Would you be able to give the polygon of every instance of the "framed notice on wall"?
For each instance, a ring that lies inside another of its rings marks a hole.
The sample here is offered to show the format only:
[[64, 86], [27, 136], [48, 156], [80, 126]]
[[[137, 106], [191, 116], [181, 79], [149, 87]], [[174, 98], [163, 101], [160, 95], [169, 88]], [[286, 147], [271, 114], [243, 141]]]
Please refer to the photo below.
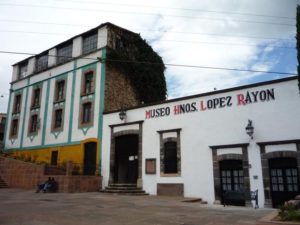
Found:
[[150, 159], [146, 159], [146, 165], [145, 170], [146, 168], [146, 174], [156, 174], [156, 159], [154, 158]]

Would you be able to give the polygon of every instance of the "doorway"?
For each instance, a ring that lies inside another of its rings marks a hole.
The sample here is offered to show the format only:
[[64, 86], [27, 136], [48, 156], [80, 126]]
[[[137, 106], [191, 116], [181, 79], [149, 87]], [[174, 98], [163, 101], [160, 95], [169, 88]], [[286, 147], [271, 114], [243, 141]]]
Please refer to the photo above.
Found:
[[58, 151], [52, 151], [51, 154], [51, 163], [49, 164], [53, 165], [57, 165], [58, 157]]
[[273, 207], [277, 208], [285, 203], [284, 202], [295, 198], [295, 196], [299, 194], [299, 178], [297, 166], [297, 162], [296, 158], [273, 158], [269, 160], [270, 185], [271, 187], [271, 195]]
[[[237, 191], [240, 189], [244, 188], [244, 175], [242, 163], [242, 160], [223, 160], [219, 162], [220, 164], [220, 168], [221, 188], [221, 198], [222, 204], [224, 203], [223, 196], [223, 194], [227, 191]], [[226, 202], [229, 203], [227, 204], [241, 206], [245, 206], [245, 200], [231, 200]]]
[[139, 163], [138, 156], [138, 135], [132, 134], [128, 135], [117, 136], [115, 140], [115, 156], [114, 179], [114, 183], [131, 184], [135, 184], [137, 183], [138, 175], [138, 161]]
[[84, 163], [83, 174], [86, 175], [95, 175], [96, 167], [96, 161], [97, 153], [96, 155], [97, 143], [95, 142], [89, 142], [84, 144]]

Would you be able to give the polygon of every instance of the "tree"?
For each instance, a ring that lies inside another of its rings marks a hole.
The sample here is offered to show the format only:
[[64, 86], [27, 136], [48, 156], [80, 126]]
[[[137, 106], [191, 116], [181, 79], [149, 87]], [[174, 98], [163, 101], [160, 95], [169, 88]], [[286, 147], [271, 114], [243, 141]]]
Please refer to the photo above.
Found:
[[[164, 76], [165, 66], [162, 59], [145, 40], [141, 38], [139, 34], [132, 33], [128, 33], [124, 32], [119, 36], [123, 38], [119, 41], [122, 43], [121, 47], [111, 48], [107, 48], [107, 65], [112, 67], [121, 71], [128, 77], [136, 91], [140, 102], [146, 103], [150, 103], [162, 101], [166, 99], [167, 93], [166, 81]], [[117, 32], [118, 30], [114, 31]]]

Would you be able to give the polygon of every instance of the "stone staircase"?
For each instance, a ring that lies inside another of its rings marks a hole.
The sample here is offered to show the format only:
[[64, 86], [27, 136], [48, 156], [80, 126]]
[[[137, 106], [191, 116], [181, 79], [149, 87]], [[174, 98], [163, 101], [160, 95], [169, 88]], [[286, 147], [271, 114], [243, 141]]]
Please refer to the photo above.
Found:
[[136, 184], [109, 184], [109, 186], [105, 187], [105, 189], [100, 191], [100, 192], [105, 193], [115, 194], [130, 195], [140, 196], [143, 195], [148, 195], [145, 191], [140, 188], [138, 188]]
[[1, 178], [1, 175], [0, 178], [0, 188], [8, 188], [8, 186], [6, 182]]

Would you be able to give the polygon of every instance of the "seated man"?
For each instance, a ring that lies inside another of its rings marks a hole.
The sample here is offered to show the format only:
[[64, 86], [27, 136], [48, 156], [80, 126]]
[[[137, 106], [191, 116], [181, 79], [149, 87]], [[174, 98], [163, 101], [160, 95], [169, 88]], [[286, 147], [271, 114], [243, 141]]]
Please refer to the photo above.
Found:
[[44, 190], [45, 186], [49, 185], [47, 184], [51, 182], [51, 177], [48, 177], [48, 180], [43, 183], [39, 184], [37, 184], [37, 188], [36, 193], [38, 193], [42, 190]]
[[44, 193], [49, 192], [56, 192], [57, 190], [57, 183], [54, 178], [50, 178], [50, 181], [45, 184], [43, 189]]

